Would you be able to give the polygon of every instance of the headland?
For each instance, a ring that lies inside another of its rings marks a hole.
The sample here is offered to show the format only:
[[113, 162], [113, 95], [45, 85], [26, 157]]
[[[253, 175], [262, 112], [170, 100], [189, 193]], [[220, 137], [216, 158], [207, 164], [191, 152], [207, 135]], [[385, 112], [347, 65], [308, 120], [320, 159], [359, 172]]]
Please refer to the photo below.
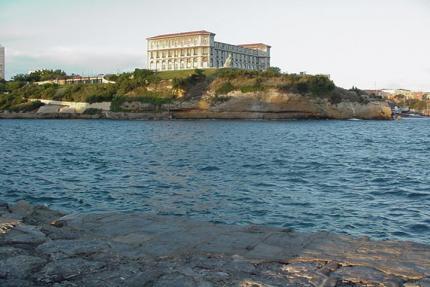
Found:
[[108, 76], [107, 83], [66, 83], [59, 85], [58, 81], [26, 82], [16, 82], [15, 89], [11, 89], [0, 103], [0, 118], [55, 118], [114, 119], [349, 119], [353, 118], [364, 119], [392, 119], [391, 107], [382, 98], [358, 89], [346, 90], [336, 86], [327, 75], [285, 74], [274, 68], [263, 71], [250, 71], [226, 68], [220, 69], [193, 70], [158, 72], [136, 69], [134, 72]]

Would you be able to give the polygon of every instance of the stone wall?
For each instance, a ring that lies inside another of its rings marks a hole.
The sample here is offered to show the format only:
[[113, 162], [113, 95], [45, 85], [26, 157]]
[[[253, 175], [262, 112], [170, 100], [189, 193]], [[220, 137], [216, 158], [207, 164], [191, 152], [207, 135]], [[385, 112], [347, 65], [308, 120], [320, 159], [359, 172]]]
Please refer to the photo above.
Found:
[[98, 109], [104, 111], [110, 111], [111, 102], [88, 103], [84, 102], [78, 102], [60, 101], [40, 99], [33, 99], [30, 101], [40, 101], [46, 105], [40, 108], [38, 112], [41, 113], [49, 112], [50, 113], [54, 112], [77, 113], [82, 113], [88, 109]]

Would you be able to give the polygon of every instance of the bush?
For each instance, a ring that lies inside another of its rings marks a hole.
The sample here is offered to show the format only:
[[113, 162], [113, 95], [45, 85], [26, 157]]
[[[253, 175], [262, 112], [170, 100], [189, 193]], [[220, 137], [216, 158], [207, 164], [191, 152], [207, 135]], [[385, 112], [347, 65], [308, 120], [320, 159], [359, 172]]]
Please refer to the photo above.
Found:
[[269, 68], [261, 73], [262, 76], [267, 77], [278, 77], [282, 75], [281, 70], [280, 68], [276, 67], [269, 67]]
[[39, 101], [31, 101], [29, 102], [23, 103], [16, 105], [11, 106], [8, 110], [14, 112], [31, 112], [36, 110], [45, 104]]
[[111, 111], [116, 112], [118, 112], [123, 111], [122, 107], [121, 107], [123, 103], [128, 102], [132, 102], [136, 101], [138, 102], [152, 104], [156, 106], [161, 106], [161, 105], [170, 103], [174, 100], [172, 95], [162, 94], [154, 92], [148, 92], [144, 95], [138, 96], [119, 96], [117, 95], [112, 98], [111, 107]]
[[243, 93], [247, 93], [264, 91], [265, 87], [263, 85], [263, 80], [260, 76], [255, 79], [255, 83], [251, 85], [248, 85], [240, 86], [240, 91]]
[[261, 72], [257, 71], [249, 70], [245, 70], [234, 68], [220, 68], [222, 69], [218, 69], [214, 74], [215, 77], [231, 79], [233, 79], [241, 76], [250, 77], [258, 76]]
[[329, 98], [329, 102], [332, 104], [337, 104], [341, 102], [342, 100], [342, 96], [338, 93], [333, 93]]
[[184, 78], [174, 78], [172, 81], [172, 87], [175, 89], [181, 89], [185, 90], [189, 88], [191, 86], [197, 84], [197, 83], [205, 80], [206, 78], [205, 74], [204, 74], [203, 70], [199, 69], [195, 69], [193, 73], [189, 76]]
[[19, 74], [13, 77], [13, 81], [32, 82], [51, 80], [65, 78], [67, 77], [67, 74], [63, 71], [58, 69], [56, 70], [42, 69], [44, 70], [39, 70], [32, 72], [28, 74]]
[[229, 96], [219, 95], [215, 95], [215, 96], [210, 98], [210, 100], [211, 104], [215, 104], [222, 103], [227, 101], [232, 98]]
[[300, 75], [293, 74], [289, 75], [283, 75], [284, 84], [280, 85], [278, 89], [284, 92], [290, 92], [303, 94], [310, 94], [321, 96], [330, 94], [335, 88], [334, 84], [327, 76], [321, 75]]
[[86, 109], [83, 113], [83, 114], [90, 115], [97, 115], [102, 113], [103, 112], [99, 109], [91, 108]]
[[215, 94], [218, 95], [226, 95], [230, 92], [234, 90], [235, 90], [235, 88], [232, 84], [231, 82], [224, 82], [220, 87], [216, 89]]

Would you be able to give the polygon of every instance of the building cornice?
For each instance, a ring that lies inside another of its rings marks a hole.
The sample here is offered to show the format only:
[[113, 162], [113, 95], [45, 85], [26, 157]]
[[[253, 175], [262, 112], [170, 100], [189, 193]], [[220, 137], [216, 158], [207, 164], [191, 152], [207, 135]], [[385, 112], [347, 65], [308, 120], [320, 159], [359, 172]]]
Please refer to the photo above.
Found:
[[154, 40], [159, 39], [170, 38], [186, 36], [205, 35], [214, 35], [216, 34], [205, 30], [201, 30], [199, 31], [181, 32], [180, 33], [166, 34], [158, 35], [147, 38], [147, 40]]

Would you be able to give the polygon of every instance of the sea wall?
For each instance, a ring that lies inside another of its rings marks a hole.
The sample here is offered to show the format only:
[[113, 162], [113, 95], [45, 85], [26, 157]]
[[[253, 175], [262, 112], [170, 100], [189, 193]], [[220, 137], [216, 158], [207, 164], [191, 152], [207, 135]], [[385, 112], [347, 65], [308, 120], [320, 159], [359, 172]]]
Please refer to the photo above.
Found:
[[53, 100], [37, 99], [31, 99], [31, 101], [40, 101], [46, 105], [40, 108], [38, 112], [41, 113], [65, 112], [70, 113], [82, 113], [88, 109], [96, 109], [104, 111], [109, 111], [111, 106], [110, 102], [89, 103], [83, 102], [57, 101]]

